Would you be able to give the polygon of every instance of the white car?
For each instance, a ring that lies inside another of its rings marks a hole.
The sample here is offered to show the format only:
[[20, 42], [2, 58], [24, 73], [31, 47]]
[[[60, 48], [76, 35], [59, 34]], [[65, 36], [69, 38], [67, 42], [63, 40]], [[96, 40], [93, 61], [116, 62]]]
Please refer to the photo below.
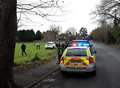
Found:
[[56, 48], [56, 44], [53, 42], [47, 42], [45, 45], [46, 50], [47, 49], [51, 49]]

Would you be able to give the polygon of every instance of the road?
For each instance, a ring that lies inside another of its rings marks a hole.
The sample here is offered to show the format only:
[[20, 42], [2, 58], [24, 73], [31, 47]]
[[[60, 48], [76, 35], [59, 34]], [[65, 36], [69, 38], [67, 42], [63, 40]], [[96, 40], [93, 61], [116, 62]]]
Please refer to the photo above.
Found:
[[68, 76], [66, 76], [66, 77], [61, 74], [60, 71], [58, 71], [52, 74], [47, 78], [34, 87], [35, 88], [120, 88], [120, 50], [116, 48], [112, 48], [108, 46], [103, 44], [98, 43], [96, 44], [97, 52], [97, 72], [95, 76], [86, 74], [85, 75], [83, 74], [71, 74]]

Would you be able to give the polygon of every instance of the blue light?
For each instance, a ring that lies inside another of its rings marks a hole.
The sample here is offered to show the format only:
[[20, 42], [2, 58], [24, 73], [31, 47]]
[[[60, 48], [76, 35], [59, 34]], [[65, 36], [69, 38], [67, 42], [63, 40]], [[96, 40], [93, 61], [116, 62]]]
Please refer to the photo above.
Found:
[[80, 44], [79, 42], [78, 46], [82, 46], [81, 42]]
[[78, 45], [79, 47], [83, 46], [86, 47], [90, 47], [89, 43], [79, 43]]
[[84, 44], [84, 46], [89, 46], [89, 44]]

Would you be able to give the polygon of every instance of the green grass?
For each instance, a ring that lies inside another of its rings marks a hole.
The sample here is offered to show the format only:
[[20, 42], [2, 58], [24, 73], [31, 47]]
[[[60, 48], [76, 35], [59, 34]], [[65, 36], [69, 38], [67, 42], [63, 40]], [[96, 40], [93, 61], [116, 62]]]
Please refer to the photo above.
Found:
[[45, 49], [44, 44], [45, 46], [45, 43], [41, 43], [40, 46], [40, 50], [36, 50], [36, 47], [34, 43], [24, 43], [26, 44], [26, 48], [27, 56], [22, 56], [21, 53], [21, 43], [16, 43], [15, 53], [15, 57], [14, 62], [16, 64], [26, 64], [24, 63], [32, 61], [36, 54], [38, 58], [39, 57], [40, 60], [49, 60], [53, 58], [55, 58], [56, 54], [56, 49]]

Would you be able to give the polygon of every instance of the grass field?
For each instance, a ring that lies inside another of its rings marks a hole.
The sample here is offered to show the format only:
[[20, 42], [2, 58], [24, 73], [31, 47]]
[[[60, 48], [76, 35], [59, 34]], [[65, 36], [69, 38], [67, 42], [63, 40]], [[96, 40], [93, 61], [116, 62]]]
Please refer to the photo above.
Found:
[[26, 64], [24, 63], [32, 61], [35, 56], [39, 57], [39, 60], [49, 60], [53, 58], [55, 58], [57, 51], [56, 53], [56, 49], [45, 49], [44, 44], [45, 46], [45, 43], [41, 43], [40, 46], [40, 50], [37, 50], [35, 44], [33, 43], [24, 43], [26, 44], [26, 48], [27, 56], [22, 56], [21, 53], [21, 44], [23, 43], [16, 43], [15, 53], [15, 57], [14, 62], [16, 64]]

